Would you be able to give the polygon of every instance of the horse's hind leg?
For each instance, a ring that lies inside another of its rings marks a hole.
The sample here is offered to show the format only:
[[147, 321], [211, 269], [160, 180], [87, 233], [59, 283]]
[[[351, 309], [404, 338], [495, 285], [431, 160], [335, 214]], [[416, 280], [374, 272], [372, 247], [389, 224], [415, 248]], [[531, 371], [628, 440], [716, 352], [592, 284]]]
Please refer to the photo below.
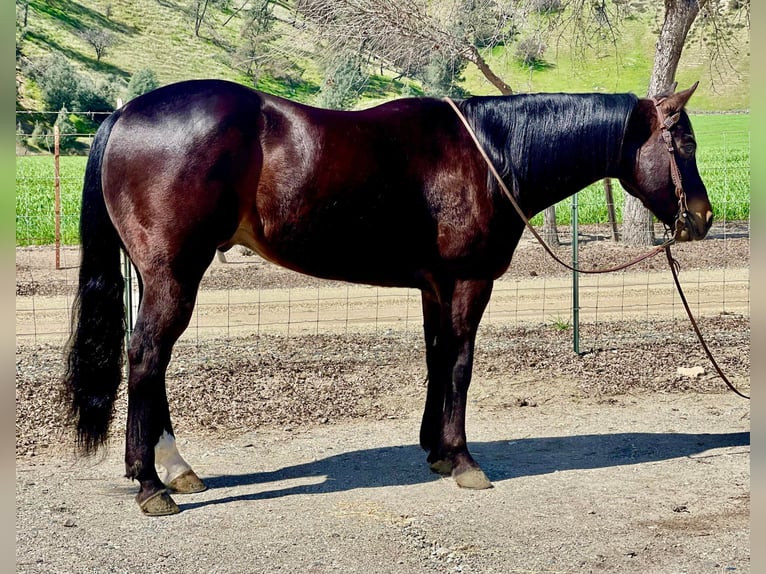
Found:
[[[144, 285], [137, 321], [129, 346], [128, 411], [125, 460], [127, 478], [139, 480], [140, 486], [136, 499], [143, 512], [150, 515], [172, 514], [180, 511], [157, 474], [155, 462], [168, 463], [174, 471], [186, 472], [188, 466], [177, 454], [172, 436], [172, 429], [165, 385], [165, 373], [171, 357], [172, 347], [187, 326], [191, 317], [200, 279], [205, 267], [198, 263], [196, 272], [179, 278], [170, 264], [158, 265], [148, 273], [142, 273]], [[160, 456], [159, 462], [154, 456], [158, 449]], [[209, 262], [214, 257], [211, 249]]]
[[[198, 493], [204, 491], [207, 487], [178, 452], [169, 413], [168, 414], [168, 424], [154, 448], [155, 458], [155, 464], [163, 468], [165, 476], [161, 479], [171, 492], [182, 494]], [[142, 277], [140, 273], [136, 275], [139, 291], [139, 303], [143, 298], [144, 289]]]
[[206, 490], [206, 486], [178, 451], [172, 428], [167, 428], [160, 437], [154, 449], [155, 455], [155, 464], [163, 468], [165, 472], [163, 482], [171, 492], [182, 494], [198, 493]]

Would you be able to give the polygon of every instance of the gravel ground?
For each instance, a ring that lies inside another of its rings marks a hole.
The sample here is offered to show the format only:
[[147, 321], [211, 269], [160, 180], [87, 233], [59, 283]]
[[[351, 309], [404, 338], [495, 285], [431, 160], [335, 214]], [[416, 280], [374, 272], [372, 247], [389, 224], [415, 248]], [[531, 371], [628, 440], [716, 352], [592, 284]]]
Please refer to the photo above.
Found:
[[[420, 337], [383, 337], [371, 335], [266, 337], [245, 338], [233, 344], [178, 345], [167, 374], [168, 393], [177, 434], [231, 437], [255, 428], [292, 428], [322, 424], [337, 424], [357, 419], [380, 420], [399, 417], [420, 409], [425, 396], [424, 350]], [[677, 393], [719, 393], [725, 390], [690, 331], [680, 335], [677, 323], [653, 321], [640, 327], [616, 323], [602, 325], [600, 336], [616, 344], [578, 356], [571, 352], [571, 333], [551, 326], [528, 329], [484, 328], [478, 342], [470, 401], [497, 407], [511, 407], [542, 402], [551, 394], [582, 398], [600, 398], [650, 392]], [[65, 417], [56, 393], [62, 362], [62, 350], [53, 344], [18, 347], [16, 354], [16, 456], [35, 456], [43, 450], [72, 443], [61, 422]], [[749, 318], [723, 315], [705, 321], [708, 344], [728, 377], [746, 393], [750, 387]], [[116, 421], [124, 421], [127, 403], [124, 384], [117, 401]], [[676, 368], [702, 366], [706, 373], [698, 377], [679, 375]], [[123, 432], [121, 423], [112, 426], [117, 435]], [[652, 339], [646, 340], [644, 330], [652, 330]]]
[[[16, 347], [16, 556], [18, 572], [243, 572], [550, 573], [554, 572], [687, 573], [749, 572], [749, 404], [728, 392], [714, 374], [686, 321], [600, 322], [597, 347], [579, 356], [571, 352], [571, 331], [551, 325], [523, 328], [488, 325], [480, 329], [469, 408], [468, 443], [497, 488], [470, 493], [428, 473], [423, 454], [415, 444], [425, 391], [424, 349], [418, 334], [265, 335], [178, 345], [166, 379], [179, 447], [212, 489], [177, 500], [183, 512], [175, 517], [151, 520], [142, 517], [132, 500], [136, 488], [121, 477], [126, 396], [121, 386], [110, 449], [93, 462], [74, 459], [57, 392], [63, 359], [61, 345], [25, 344]], [[750, 317], [734, 313], [705, 317], [701, 325], [714, 355], [735, 385], [750, 391]], [[71, 294], [76, 276], [76, 249], [64, 250], [64, 269], [52, 271], [50, 248], [17, 249], [17, 297]], [[202, 289], [304, 286], [319, 282], [234, 251], [226, 257], [242, 265], [212, 265]], [[746, 226], [715, 230], [708, 241], [673, 248], [684, 269], [749, 268], [749, 240]], [[506, 278], [565, 273], [525, 237]], [[638, 252], [606, 241], [585, 241], [579, 258], [585, 267], [613, 265]], [[702, 375], [679, 375], [678, 367], [703, 367]], [[641, 265], [646, 269], [665, 267], [661, 256]]]
[[[335, 423], [359, 418], [388, 419], [419, 408], [425, 393], [424, 351], [421, 336], [340, 335], [270, 335], [178, 345], [168, 372], [168, 391], [178, 433], [236, 433], [265, 425], [277, 427]], [[725, 388], [710, 366], [687, 322], [643, 321], [639, 324], [606, 321], [597, 326], [597, 339], [608, 343], [580, 356], [571, 353], [571, 331], [550, 325], [525, 328], [482, 327], [477, 345], [476, 368], [470, 398], [496, 391], [500, 404], [522, 401], [526, 398], [507, 394], [517, 381], [556, 381], [556, 388], [574, 396], [595, 397], [644, 392], [717, 392]], [[56, 391], [62, 367], [62, 351], [59, 345], [21, 345], [16, 348], [16, 455], [33, 455], [62, 441], [62, 416]], [[714, 227], [707, 241], [676, 245], [673, 253], [686, 269], [749, 267], [749, 239], [746, 226], [729, 224], [726, 229]], [[722, 315], [704, 320], [703, 328], [710, 347], [731, 380], [748, 388], [750, 365], [750, 318], [738, 315]], [[227, 256], [231, 262], [249, 261], [249, 265], [212, 265], [201, 288], [248, 288], [255, 281], [273, 288], [314, 285], [320, 280], [287, 271], [262, 260], [242, 254], [237, 247]], [[17, 297], [30, 293], [57, 294], [73, 289], [76, 268], [70, 265], [58, 272], [40, 264], [34, 257], [50, 256], [50, 248], [30, 248], [17, 255]], [[505, 279], [531, 274], [566, 273], [528, 237], [524, 237]], [[585, 240], [579, 257], [583, 267], [612, 266], [642, 251], [610, 242]], [[676, 367], [703, 366], [707, 374], [693, 378], [676, 374]], [[526, 392], [539, 402], [551, 390], [548, 385], [532, 384]], [[666, 264], [662, 255], [641, 264], [645, 269]], [[117, 406], [117, 420], [124, 420], [124, 385]], [[580, 230], [584, 237], [597, 237], [597, 230]], [[571, 247], [564, 244], [559, 250], [564, 256]]]

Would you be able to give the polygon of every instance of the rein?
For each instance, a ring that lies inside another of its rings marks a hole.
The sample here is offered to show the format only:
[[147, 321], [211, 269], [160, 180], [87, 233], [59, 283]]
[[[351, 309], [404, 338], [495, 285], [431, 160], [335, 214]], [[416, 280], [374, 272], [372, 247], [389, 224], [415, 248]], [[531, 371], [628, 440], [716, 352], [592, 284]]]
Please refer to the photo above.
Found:
[[534, 228], [503, 180], [466, 118], [451, 98], [445, 96], [444, 101], [449, 104], [466, 129], [495, 179], [526, 227], [553, 259], [566, 268], [577, 273], [597, 274], [623, 270], [657, 254], [661, 251], [665, 251], [677, 290], [695, 332], [706, 354], [721, 378], [731, 391], [741, 397], [749, 400], [750, 397], [742, 393], [729, 381], [715, 360], [704, 339], [689, 306], [680, 284], [678, 273], [680, 266], [671, 254], [670, 247], [676, 241], [675, 237], [679, 235], [686, 225], [686, 216], [688, 209], [680, 172], [676, 161], [672, 136], [669, 129], [679, 120], [680, 112], [667, 117], [659, 106], [664, 99], [659, 100], [652, 98], [661, 126], [661, 136], [670, 155], [670, 166], [671, 178], [674, 184], [679, 209], [675, 224], [674, 236], [645, 253], [626, 263], [610, 268], [594, 270], [585, 270], [569, 265], [558, 257]]

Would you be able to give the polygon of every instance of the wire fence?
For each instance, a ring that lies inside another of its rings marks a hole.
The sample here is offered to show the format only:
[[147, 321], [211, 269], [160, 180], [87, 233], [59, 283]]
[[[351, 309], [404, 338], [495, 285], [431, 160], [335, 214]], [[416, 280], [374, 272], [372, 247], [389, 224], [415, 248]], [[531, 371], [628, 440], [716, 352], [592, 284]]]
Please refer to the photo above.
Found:
[[[197, 345], [235, 344], [251, 336], [271, 335], [301, 337], [314, 334], [365, 335], [376, 337], [409, 336], [422, 331], [421, 301], [418, 290], [361, 286], [303, 278], [235, 249], [226, 255], [226, 262], [215, 259], [206, 273], [190, 325], [180, 341]], [[582, 351], [607, 344], [601, 334], [604, 326], [616, 322], [633, 322], [646, 339], [653, 338], [653, 321], [676, 321], [686, 329], [686, 316], [663, 260], [640, 271], [580, 276], [576, 294], [570, 273], [548, 273], [547, 256], [525, 233], [509, 272], [497, 281], [482, 325], [528, 328], [544, 325], [561, 330], [572, 329], [573, 305], [577, 300]], [[50, 208], [56, 178], [53, 155], [43, 154], [29, 158], [35, 167], [23, 170], [17, 160], [16, 191], [17, 258], [16, 263], [16, 344], [63, 344], [69, 335], [70, 313], [77, 282], [80, 249], [76, 248], [80, 190], [85, 161], [83, 156], [63, 157], [58, 178], [61, 189], [61, 247], [57, 256], [51, 240], [55, 235], [55, 215]], [[734, 313], [749, 317], [750, 299], [749, 262], [742, 259], [742, 242], [749, 238], [749, 219], [723, 220], [717, 222], [710, 237], [732, 255], [724, 258], [723, 265], [707, 269], [690, 269], [681, 275], [692, 309], [702, 317]], [[578, 236], [584, 250], [608, 245], [611, 251], [622, 251], [612, 239], [613, 230], [607, 220], [595, 224], [579, 225]], [[725, 187], [749, 178], [749, 161], [738, 164], [727, 161], [713, 167], [715, 179]], [[559, 227], [562, 255], [572, 244], [571, 225]], [[604, 210], [603, 195], [592, 206], [579, 197], [579, 210]], [[136, 278], [132, 279], [132, 307], [138, 304]], [[557, 206], [570, 211], [571, 199]], [[29, 134], [18, 133], [20, 151], [22, 142]], [[86, 135], [69, 134], [87, 141]], [[727, 188], [723, 198], [731, 196]]]

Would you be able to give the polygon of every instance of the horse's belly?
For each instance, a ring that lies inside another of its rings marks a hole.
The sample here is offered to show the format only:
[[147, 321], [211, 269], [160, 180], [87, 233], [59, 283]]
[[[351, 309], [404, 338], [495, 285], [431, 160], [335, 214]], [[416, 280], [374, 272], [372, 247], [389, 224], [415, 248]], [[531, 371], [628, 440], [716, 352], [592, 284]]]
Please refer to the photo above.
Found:
[[417, 287], [421, 285], [424, 270], [427, 266], [428, 256], [415, 240], [405, 241], [388, 238], [382, 233], [371, 229], [366, 233], [338, 233], [318, 235], [296, 230], [287, 230], [259, 232], [241, 227], [228, 243], [244, 245], [272, 263], [306, 274], [322, 278], [376, 285]]

